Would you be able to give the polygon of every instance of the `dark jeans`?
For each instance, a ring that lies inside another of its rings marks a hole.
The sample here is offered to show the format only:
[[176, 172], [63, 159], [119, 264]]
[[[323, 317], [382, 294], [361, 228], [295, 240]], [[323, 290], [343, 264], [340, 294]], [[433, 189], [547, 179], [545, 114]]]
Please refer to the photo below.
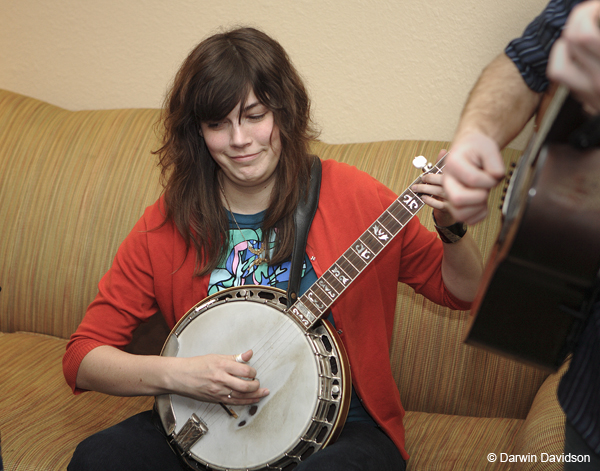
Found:
[[564, 471], [577, 471], [600, 470], [600, 456], [593, 451], [587, 444], [576, 430], [572, 426], [567, 420], [565, 428], [565, 445], [564, 450], [565, 458], [569, 455], [581, 457], [588, 456], [590, 461], [582, 462], [573, 461], [569, 462], [565, 461]]
[[[171, 449], [162, 430], [154, 422], [151, 410], [136, 415], [114, 426], [93, 435], [79, 444], [68, 467], [68, 471], [103, 471], [107, 470], [148, 471], [174, 471], [189, 470]], [[336, 442], [315, 454], [295, 468], [298, 471], [342, 470], [371, 471], [404, 471], [405, 463], [393, 442], [381, 431], [373, 426], [356, 422], [349, 422]]]
[[372, 425], [359, 422], [347, 422], [337, 441], [316, 453], [296, 467], [294, 471], [401, 471], [405, 470], [406, 464], [397, 448], [385, 433]]

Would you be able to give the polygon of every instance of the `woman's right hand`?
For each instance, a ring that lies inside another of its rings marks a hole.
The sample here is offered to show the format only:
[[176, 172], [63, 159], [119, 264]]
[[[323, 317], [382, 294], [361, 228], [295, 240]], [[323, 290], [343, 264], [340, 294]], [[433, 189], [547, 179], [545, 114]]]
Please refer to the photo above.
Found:
[[239, 356], [242, 362], [236, 360], [236, 355], [222, 355], [214, 354], [185, 358], [179, 358], [179, 366], [171, 375], [172, 386], [168, 388], [174, 390], [178, 394], [202, 401], [211, 402], [217, 402], [234, 405], [243, 405], [256, 403], [263, 397], [269, 394], [268, 389], [260, 387], [260, 382], [256, 377], [257, 371], [246, 363], [252, 358], [253, 350], [249, 350]]
[[240, 355], [221, 355], [213, 354], [186, 358], [130, 354], [111, 346], [104, 345], [93, 349], [82, 359], [77, 376], [77, 387], [84, 390], [92, 390], [112, 395], [125, 396], [176, 394], [202, 401], [219, 402], [235, 405], [253, 404], [269, 394], [269, 390], [261, 387], [254, 368], [247, 364], [253, 354], [251, 349]]

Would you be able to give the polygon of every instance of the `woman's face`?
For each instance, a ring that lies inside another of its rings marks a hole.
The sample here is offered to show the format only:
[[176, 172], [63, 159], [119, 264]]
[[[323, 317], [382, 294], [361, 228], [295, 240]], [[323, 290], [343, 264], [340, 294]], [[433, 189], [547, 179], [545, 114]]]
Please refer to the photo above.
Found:
[[225, 188], [232, 185], [239, 191], [256, 190], [261, 189], [270, 191], [274, 183], [275, 173], [281, 154], [281, 145], [279, 129], [275, 123], [273, 113], [258, 101], [252, 90], [248, 96], [244, 108], [240, 114], [240, 103], [223, 120], [216, 122], [201, 122], [201, 131], [210, 154], [220, 167], [225, 178], [223, 182]]

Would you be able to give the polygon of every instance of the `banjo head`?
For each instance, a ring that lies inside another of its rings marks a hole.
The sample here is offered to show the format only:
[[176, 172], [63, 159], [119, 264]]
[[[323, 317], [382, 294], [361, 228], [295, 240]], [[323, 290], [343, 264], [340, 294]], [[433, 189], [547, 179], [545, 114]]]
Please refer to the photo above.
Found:
[[[337, 437], [345, 420], [349, 406], [350, 392], [349, 368], [342, 345], [334, 331], [325, 323], [320, 323], [308, 332], [287, 313], [285, 292], [275, 288], [256, 286], [243, 286], [222, 291], [197, 304], [175, 325], [164, 346], [161, 355], [183, 357], [217, 354], [233, 355], [252, 349], [254, 353], [248, 364], [254, 367], [262, 386], [270, 389], [270, 394], [252, 406], [228, 406], [238, 417], [233, 417], [220, 405], [171, 394], [156, 397], [156, 408], [172, 444], [192, 466], [220, 470], [292, 469], [301, 461]], [[193, 425], [197, 419], [201, 425]]]

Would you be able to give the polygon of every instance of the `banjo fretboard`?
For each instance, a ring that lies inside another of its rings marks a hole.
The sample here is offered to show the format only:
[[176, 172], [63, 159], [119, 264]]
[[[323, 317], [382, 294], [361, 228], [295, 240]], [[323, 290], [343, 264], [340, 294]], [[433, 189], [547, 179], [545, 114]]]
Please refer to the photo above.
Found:
[[[289, 313], [294, 316], [307, 331], [323, 317], [330, 307], [344, 291], [348, 287], [420, 210], [425, 204], [418, 194], [411, 190], [412, 186], [423, 181], [420, 175], [350, 247], [336, 261], [289, 309]], [[441, 173], [446, 154], [426, 173]]]

